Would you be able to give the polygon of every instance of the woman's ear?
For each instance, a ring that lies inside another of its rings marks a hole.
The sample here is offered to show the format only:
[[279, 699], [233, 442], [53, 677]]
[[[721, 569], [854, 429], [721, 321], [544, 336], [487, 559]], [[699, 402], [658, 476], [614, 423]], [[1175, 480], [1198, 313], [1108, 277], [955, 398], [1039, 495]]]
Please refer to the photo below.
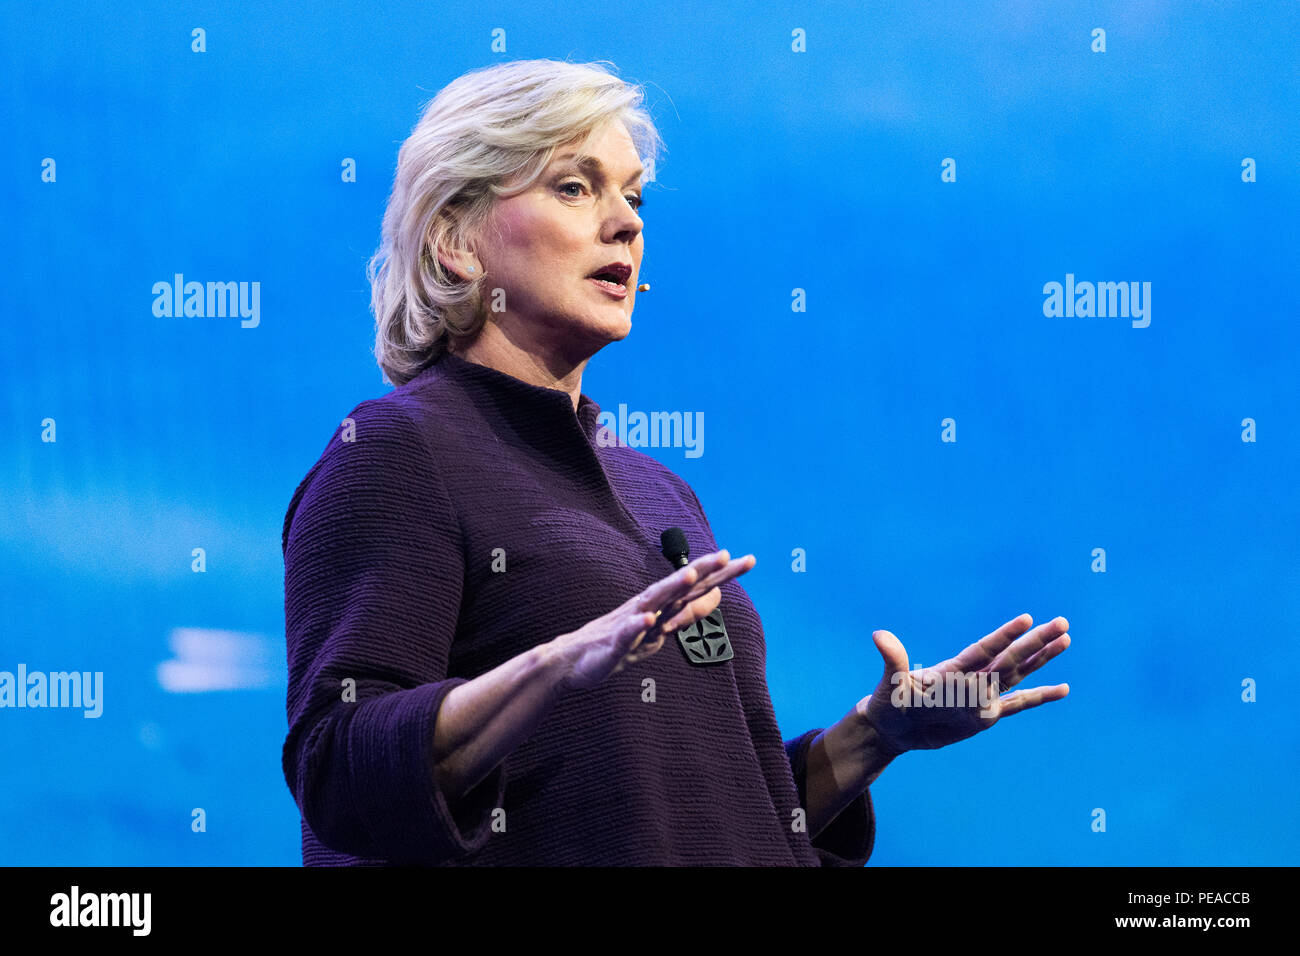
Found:
[[483, 275], [483, 267], [471, 246], [457, 228], [449, 211], [443, 210], [429, 238], [429, 246], [437, 250], [437, 258], [445, 271], [465, 281], [473, 281]]
[[451, 275], [466, 281], [472, 281], [482, 275], [482, 268], [477, 258], [471, 250], [451, 248], [444, 242], [435, 244], [437, 258], [443, 269]]

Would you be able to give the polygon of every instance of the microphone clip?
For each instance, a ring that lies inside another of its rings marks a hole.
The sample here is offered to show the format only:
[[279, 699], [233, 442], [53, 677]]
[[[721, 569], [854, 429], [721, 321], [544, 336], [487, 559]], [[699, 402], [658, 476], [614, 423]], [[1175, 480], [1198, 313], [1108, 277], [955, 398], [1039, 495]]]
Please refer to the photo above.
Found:
[[[734, 659], [734, 651], [725, 626], [720, 604], [709, 615], [677, 631], [677, 639], [689, 663], [701, 667]], [[689, 547], [683, 530], [675, 527], [661, 532], [661, 551], [675, 569], [689, 564]]]

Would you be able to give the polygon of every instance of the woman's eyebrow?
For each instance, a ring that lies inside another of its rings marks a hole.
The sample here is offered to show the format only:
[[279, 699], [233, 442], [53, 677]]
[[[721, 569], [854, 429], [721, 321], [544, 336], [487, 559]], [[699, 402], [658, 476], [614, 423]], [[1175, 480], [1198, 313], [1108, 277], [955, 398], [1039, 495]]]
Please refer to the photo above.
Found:
[[[567, 153], [557, 157], [559, 161], [568, 161], [565, 165], [575, 166], [589, 172], [593, 172], [599, 177], [604, 178], [604, 168], [600, 160], [593, 156], [573, 153]], [[639, 179], [645, 172], [644, 167], [640, 167], [624, 182], [625, 186]]]

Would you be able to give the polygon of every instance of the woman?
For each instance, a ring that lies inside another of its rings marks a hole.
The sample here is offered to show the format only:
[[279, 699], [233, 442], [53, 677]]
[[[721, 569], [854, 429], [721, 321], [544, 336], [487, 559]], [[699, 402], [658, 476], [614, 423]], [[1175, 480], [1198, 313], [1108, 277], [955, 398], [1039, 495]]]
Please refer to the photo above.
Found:
[[[902, 679], [919, 683], [894, 635], [877, 631], [886, 679], [838, 723], [782, 742], [764, 680], [764, 635], [755, 609], [736, 579], [755, 564], [719, 550], [698, 500], [686, 482], [646, 455], [606, 440], [597, 427], [598, 405], [581, 391], [582, 372], [595, 352], [629, 334], [644, 243], [639, 208], [644, 167], [654, 159], [658, 136], [637, 90], [596, 65], [524, 60], [470, 72], [439, 92], [404, 145], [371, 274], [379, 364], [396, 389], [353, 409], [299, 487], [284, 526], [289, 730], [282, 755], [286, 779], [302, 813], [303, 860], [307, 865], [660, 864], [862, 865], [871, 853], [875, 826], [868, 785], [895, 755], [969, 735], [997, 718], [956, 708], [939, 717], [888, 700]], [[1022, 616], [966, 651], [966, 669], [1009, 660], [1044, 662], [1069, 643], [1060, 619], [1010, 643], [1028, 627]], [[720, 610], [732, 654], [700, 662], [677, 635]], [[661, 533], [681, 528], [694, 560], [675, 572], [660, 550]], [[1064, 692], [1044, 688], [1001, 699], [1003, 714]]]

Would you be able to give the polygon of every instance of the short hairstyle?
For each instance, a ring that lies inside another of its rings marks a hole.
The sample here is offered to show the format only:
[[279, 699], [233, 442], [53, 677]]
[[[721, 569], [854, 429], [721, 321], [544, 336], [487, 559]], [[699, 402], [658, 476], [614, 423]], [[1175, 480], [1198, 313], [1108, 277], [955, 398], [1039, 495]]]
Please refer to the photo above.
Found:
[[530, 189], [553, 158], [556, 148], [585, 136], [612, 120], [624, 122], [650, 179], [663, 144], [655, 124], [643, 106], [644, 90], [619, 78], [600, 61], [582, 64], [550, 60], [521, 60], [480, 68], [456, 78], [427, 103], [415, 128], [399, 150], [394, 182], [382, 223], [382, 241], [366, 267], [376, 325], [375, 356], [387, 382], [401, 386], [453, 345], [476, 338], [488, 316], [480, 277], [468, 281], [444, 269], [436, 250], [458, 248], [485, 222], [497, 200]]

